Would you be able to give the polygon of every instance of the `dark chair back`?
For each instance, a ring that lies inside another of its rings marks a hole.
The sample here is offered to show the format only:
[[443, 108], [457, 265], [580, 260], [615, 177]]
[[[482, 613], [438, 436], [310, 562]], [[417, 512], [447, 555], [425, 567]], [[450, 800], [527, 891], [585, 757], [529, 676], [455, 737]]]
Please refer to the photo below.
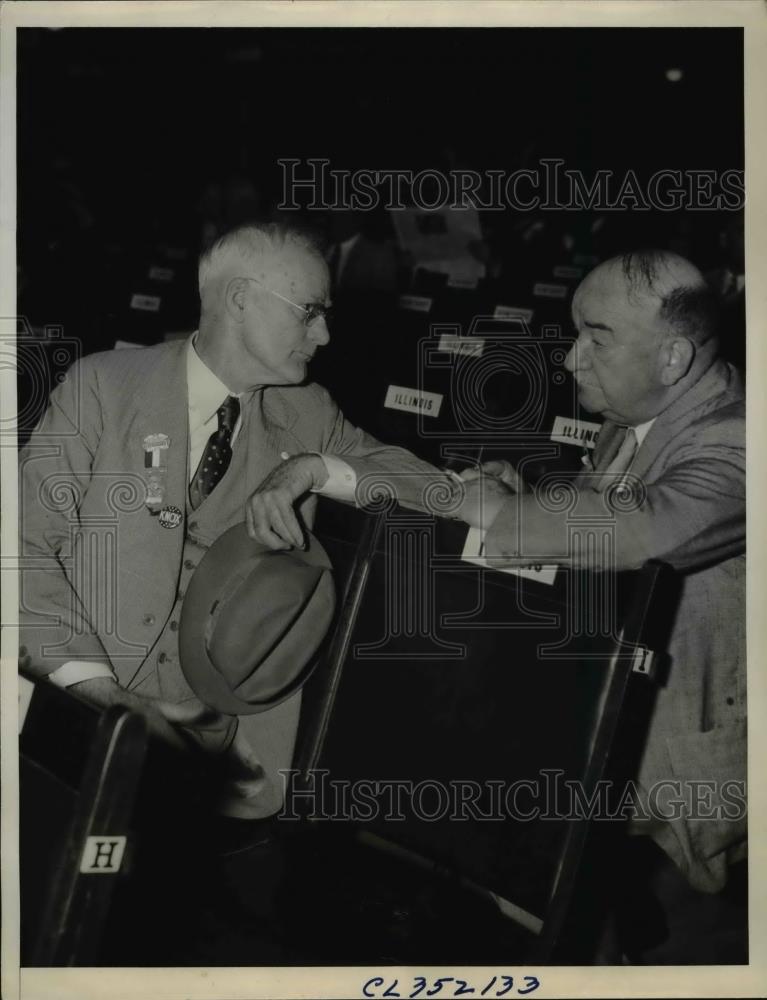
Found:
[[129, 868], [132, 845], [130, 818], [148, 742], [143, 718], [116, 706], [100, 712], [71, 694], [43, 682], [35, 683], [20, 732], [20, 862], [21, 884], [21, 964], [35, 967], [97, 965], [102, 931], [117, 879]]
[[[632, 671], [642, 672], [647, 625], [663, 568], [655, 563], [632, 575], [586, 574], [559, 569], [553, 585], [540, 572], [529, 579], [461, 561], [466, 526], [398, 510], [376, 517], [324, 504], [316, 530], [349, 583], [328, 658], [306, 689], [294, 797], [319, 829], [334, 809], [346, 814], [359, 837], [414, 863], [449, 873], [451, 878], [486, 898], [500, 897], [505, 912], [525, 928], [518, 960], [551, 956], [572, 899], [589, 823], [588, 805], [605, 774], [620, 711]], [[403, 790], [397, 803], [391, 803], [396, 786]]]

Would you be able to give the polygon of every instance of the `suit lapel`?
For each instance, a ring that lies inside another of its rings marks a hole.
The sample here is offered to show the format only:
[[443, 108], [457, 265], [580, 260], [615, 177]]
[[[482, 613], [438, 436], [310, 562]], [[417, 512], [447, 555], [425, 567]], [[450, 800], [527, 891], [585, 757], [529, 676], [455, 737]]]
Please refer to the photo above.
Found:
[[688, 391], [657, 417], [639, 449], [631, 469], [632, 474], [643, 477], [652, 466], [670, 439], [678, 434], [680, 428], [686, 426], [698, 417], [699, 408], [704, 404], [710, 403], [723, 393], [731, 384], [734, 374], [723, 361], [717, 361]]
[[292, 432], [298, 420], [298, 414], [285, 393], [275, 386], [254, 392], [247, 408], [248, 421], [247, 428], [247, 483], [250, 492], [255, 489], [281, 460], [281, 452], [296, 454], [310, 449]]

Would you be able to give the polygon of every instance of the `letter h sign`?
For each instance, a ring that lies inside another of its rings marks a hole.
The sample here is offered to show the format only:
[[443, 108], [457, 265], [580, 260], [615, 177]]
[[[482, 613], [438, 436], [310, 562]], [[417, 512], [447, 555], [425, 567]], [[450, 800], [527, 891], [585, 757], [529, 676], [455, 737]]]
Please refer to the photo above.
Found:
[[114, 874], [119, 872], [125, 850], [126, 842], [126, 836], [115, 836], [98, 835], [87, 837], [80, 863], [80, 872], [87, 874]]

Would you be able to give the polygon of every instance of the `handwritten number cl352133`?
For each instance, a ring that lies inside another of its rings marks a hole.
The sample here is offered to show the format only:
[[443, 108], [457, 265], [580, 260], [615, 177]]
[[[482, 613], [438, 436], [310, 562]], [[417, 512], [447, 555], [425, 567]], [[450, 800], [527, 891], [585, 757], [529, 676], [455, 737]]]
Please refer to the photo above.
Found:
[[387, 985], [383, 977], [377, 976], [366, 981], [362, 988], [362, 995], [367, 998], [406, 998], [416, 1000], [420, 997], [429, 997], [440, 996], [447, 998], [475, 995], [479, 997], [496, 998], [512, 995], [524, 996], [533, 993], [541, 984], [538, 977], [530, 975], [519, 977], [519, 985], [515, 986], [514, 977], [508, 975], [492, 976], [490, 981], [472, 984], [458, 977], [447, 976], [431, 979], [421, 976], [414, 976], [409, 991], [405, 982], [400, 987], [400, 981], [396, 978]]

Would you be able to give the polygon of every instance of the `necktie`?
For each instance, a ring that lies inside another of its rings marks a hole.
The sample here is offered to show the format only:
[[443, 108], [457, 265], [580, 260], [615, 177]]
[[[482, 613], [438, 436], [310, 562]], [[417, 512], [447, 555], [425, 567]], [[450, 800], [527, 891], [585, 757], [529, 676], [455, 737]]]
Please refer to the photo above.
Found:
[[598, 474], [593, 481], [593, 489], [598, 492], [602, 492], [610, 486], [617, 486], [624, 475], [630, 468], [637, 450], [638, 444], [634, 428], [628, 427], [618, 450], [610, 457], [605, 456], [596, 470]]
[[208, 439], [193, 480], [190, 485], [190, 499], [192, 507], [196, 509], [213, 490], [226, 473], [232, 457], [231, 439], [240, 411], [240, 404], [238, 398], [230, 395], [224, 401], [217, 411], [218, 427]]

